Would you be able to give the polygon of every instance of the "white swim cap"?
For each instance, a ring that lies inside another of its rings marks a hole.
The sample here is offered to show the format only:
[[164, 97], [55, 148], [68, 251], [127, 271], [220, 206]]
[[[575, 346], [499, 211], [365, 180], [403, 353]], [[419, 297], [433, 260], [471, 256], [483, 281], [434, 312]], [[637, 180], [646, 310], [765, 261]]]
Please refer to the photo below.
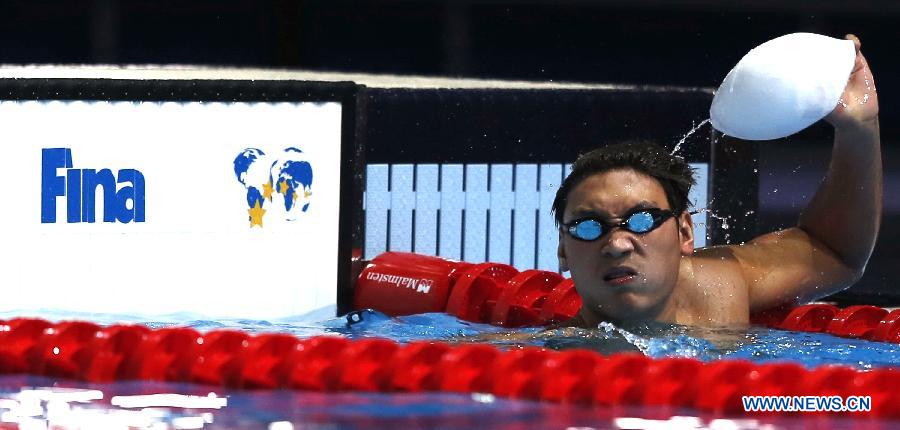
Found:
[[792, 33], [766, 42], [749, 51], [728, 74], [715, 94], [710, 110], [710, 118], [713, 126], [725, 134], [747, 140], [765, 140], [781, 138], [796, 133], [828, 115], [836, 106], [852, 72], [856, 54], [853, 42], [810, 33]]

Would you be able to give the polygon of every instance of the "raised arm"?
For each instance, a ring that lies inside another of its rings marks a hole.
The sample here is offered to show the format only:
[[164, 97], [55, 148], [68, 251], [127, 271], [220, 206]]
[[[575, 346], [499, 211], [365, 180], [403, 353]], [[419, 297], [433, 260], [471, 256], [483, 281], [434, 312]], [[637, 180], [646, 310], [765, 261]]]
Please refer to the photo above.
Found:
[[855, 36], [850, 36], [856, 45], [857, 55], [853, 74], [838, 106], [826, 119], [834, 126], [835, 134], [834, 146], [829, 170], [824, 182], [800, 219], [799, 227], [829, 247], [848, 267], [861, 276], [874, 247], [882, 215], [882, 165], [878, 116], [878, 102], [873, 76], [863, 55], [859, 52], [860, 42]]
[[799, 220], [797, 227], [761, 236], [745, 245], [731, 248], [740, 265], [747, 283], [751, 311], [760, 310], [783, 303], [812, 300], [846, 288], [861, 277], [876, 241], [882, 214], [882, 165], [878, 119], [878, 102], [873, 76], [865, 59], [859, 51], [860, 41], [854, 36], [848, 36], [857, 46], [856, 64], [838, 106], [826, 119], [836, 129], [831, 162], [824, 180]]

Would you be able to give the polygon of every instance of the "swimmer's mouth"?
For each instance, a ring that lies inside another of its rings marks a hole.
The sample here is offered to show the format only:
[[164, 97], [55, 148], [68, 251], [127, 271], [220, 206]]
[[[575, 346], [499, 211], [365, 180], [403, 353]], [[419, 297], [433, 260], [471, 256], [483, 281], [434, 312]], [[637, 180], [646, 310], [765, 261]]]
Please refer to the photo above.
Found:
[[631, 282], [635, 280], [637, 276], [637, 272], [632, 268], [625, 266], [620, 266], [607, 271], [603, 278], [605, 282], [611, 285], [623, 285]]

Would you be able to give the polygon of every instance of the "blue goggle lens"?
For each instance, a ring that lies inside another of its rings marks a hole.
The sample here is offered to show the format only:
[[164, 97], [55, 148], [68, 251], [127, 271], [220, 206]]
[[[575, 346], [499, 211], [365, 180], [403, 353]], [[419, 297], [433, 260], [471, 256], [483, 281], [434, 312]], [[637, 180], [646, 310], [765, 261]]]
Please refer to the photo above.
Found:
[[653, 229], [654, 225], [654, 218], [649, 212], [638, 212], [630, 216], [626, 221], [626, 226], [628, 230], [637, 233], [644, 233]]
[[586, 240], [594, 240], [603, 235], [603, 227], [597, 220], [586, 220], [575, 224], [573, 234], [577, 237]]

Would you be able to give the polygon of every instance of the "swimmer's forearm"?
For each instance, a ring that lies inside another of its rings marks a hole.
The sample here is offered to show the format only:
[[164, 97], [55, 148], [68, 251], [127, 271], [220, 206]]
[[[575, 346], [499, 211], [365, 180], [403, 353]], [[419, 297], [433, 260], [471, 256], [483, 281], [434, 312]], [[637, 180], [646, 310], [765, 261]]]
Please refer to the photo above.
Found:
[[836, 127], [834, 145], [831, 162], [825, 179], [811, 202], [800, 218], [799, 227], [826, 245], [859, 277], [862, 273], [875, 245], [882, 215], [883, 181], [879, 126], [877, 116], [872, 121], [868, 121]]

